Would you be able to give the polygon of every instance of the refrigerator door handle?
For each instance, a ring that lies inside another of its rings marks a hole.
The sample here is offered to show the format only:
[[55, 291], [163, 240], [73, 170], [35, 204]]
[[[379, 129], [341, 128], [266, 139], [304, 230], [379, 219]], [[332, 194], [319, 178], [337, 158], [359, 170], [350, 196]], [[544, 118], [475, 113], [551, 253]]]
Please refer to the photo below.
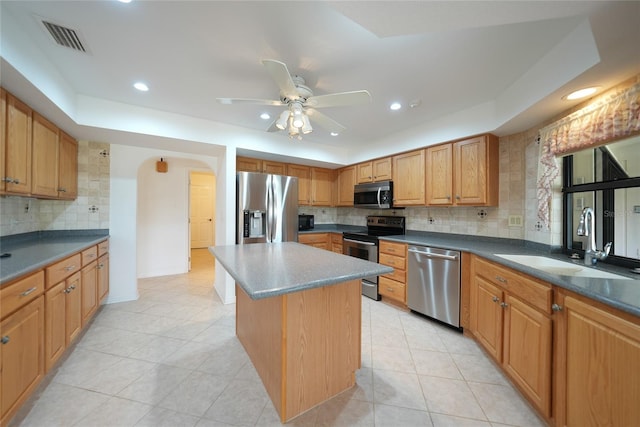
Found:
[[273, 217], [272, 219], [273, 211], [273, 186], [272, 177], [270, 174], [267, 179], [267, 205], [266, 222], [267, 220], [266, 229], [266, 241], [269, 243], [273, 242]]

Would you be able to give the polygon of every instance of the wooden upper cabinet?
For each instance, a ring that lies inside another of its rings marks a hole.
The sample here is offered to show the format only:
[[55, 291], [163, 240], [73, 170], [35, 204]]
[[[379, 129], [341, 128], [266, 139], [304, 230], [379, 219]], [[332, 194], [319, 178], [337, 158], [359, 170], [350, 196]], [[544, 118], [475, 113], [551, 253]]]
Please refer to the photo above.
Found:
[[281, 162], [237, 156], [236, 161], [236, 168], [237, 172], [250, 172], [265, 173], [281, 175], [286, 175], [286, 164]]
[[356, 165], [357, 171], [357, 183], [362, 183], [382, 181], [392, 179], [392, 158], [389, 157], [383, 158], [361, 163]]
[[306, 166], [291, 164], [287, 164], [287, 175], [294, 176], [298, 178], [298, 201], [299, 205], [311, 205], [311, 187], [310, 189], [311, 174], [310, 167]]
[[60, 130], [59, 136], [58, 183], [57, 194], [60, 199], [76, 199], [78, 191], [78, 144], [76, 140]]
[[315, 206], [332, 206], [333, 197], [332, 196], [333, 178], [334, 174], [333, 170], [330, 169], [311, 167], [311, 204]]
[[58, 194], [58, 128], [39, 114], [34, 112], [33, 115], [32, 130], [32, 195], [55, 198]]
[[394, 196], [394, 205], [400, 206], [421, 205], [425, 205], [425, 149], [414, 151], [394, 156], [392, 170], [393, 174]]
[[354, 186], [356, 182], [356, 166], [348, 166], [337, 171], [336, 200], [336, 206], [353, 206], [354, 202]]
[[426, 150], [426, 203], [429, 205], [453, 205], [453, 176], [452, 172], [453, 164], [453, 148], [451, 143], [428, 147]]
[[249, 158], [245, 157], [237, 156], [236, 161], [236, 168], [237, 172], [262, 172], [262, 161], [259, 159]]
[[5, 190], [5, 171], [6, 149], [6, 107], [7, 95], [5, 90], [0, 87], [0, 193], [3, 193]]
[[485, 206], [498, 206], [499, 186], [499, 156], [498, 137], [488, 134], [453, 143], [454, 185], [455, 204], [460, 205]]
[[27, 194], [31, 193], [32, 135], [32, 112], [31, 108], [7, 92], [6, 109], [5, 164], [5, 174], [2, 178], [5, 183], [5, 191], [8, 193]]

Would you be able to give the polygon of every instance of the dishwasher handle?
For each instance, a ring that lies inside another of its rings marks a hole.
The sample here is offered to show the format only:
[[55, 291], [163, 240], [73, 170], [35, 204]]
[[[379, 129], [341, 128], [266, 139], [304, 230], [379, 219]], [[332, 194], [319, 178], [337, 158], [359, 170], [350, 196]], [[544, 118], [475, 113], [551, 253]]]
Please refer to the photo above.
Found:
[[414, 253], [427, 257], [427, 258], [442, 259], [454, 261], [458, 259], [458, 255], [446, 255], [434, 253], [424, 252], [418, 250], [412, 249], [408, 249], [408, 252], [413, 253]]

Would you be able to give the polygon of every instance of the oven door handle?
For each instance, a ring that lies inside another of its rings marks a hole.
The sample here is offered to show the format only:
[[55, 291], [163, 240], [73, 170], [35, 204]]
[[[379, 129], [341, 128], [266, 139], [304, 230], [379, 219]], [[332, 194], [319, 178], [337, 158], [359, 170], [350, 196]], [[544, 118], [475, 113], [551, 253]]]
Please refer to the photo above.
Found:
[[381, 193], [381, 187], [378, 187], [377, 194], [377, 200], [378, 206], [380, 209], [381, 205], [381, 201], [380, 197]]
[[350, 239], [344, 238], [344, 242], [348, 242], [365, 245], [368, 246], [376, 246], [376, 244], [375, 243], [359, 241]]

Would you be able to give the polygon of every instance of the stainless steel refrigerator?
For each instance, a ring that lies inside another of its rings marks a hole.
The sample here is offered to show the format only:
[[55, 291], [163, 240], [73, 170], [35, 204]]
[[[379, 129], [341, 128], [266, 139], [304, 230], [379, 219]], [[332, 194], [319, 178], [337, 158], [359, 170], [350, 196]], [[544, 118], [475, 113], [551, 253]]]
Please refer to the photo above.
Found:
[[242, 244], [266, 242], [298, 241], [298, 181], [296, 177], [246, 172], [237, 173], [236, 191], [237, 197], [236, 244]]

